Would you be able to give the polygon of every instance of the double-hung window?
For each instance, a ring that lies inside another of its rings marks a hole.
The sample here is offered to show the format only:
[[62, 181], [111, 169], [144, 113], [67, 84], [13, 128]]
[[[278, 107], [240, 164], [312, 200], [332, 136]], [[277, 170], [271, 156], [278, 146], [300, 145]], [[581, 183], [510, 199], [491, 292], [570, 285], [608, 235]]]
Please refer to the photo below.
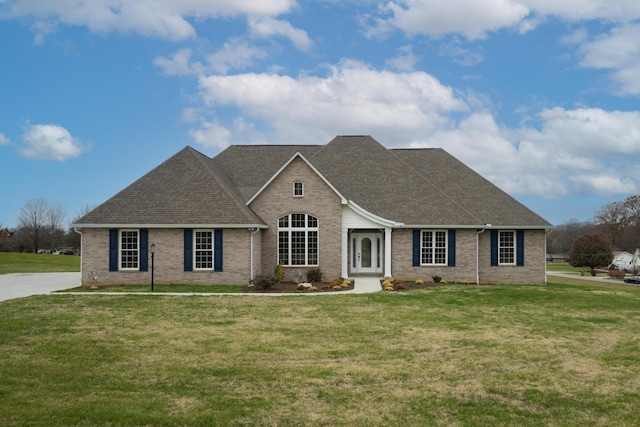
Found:
[[420, 244], [421, 252], [421, 265], [447, 265], [447, 238], [448, 234], [446, 230], [421, 230], [421, 240]]
[[140, 252], [139, 230], [120, 230], [119, 241], [119, 260], [120, 262], [119, 269], [124, 270], [139, 270]]
[[318, 265], [318, 219], [311, 215], [299, 213], [294, 213], [283, 216], [278, 219], [278, 262], [285, 266], [314, 266]]
[[212, 230], [194, 230], [193, 236], [194, 240], [193, 249], [194, 247], [194, 266], [195, 270], [212, 270], [214, 262], [214, 255], [213, 232]]
[[303, 197], [304, 195], [304, 186], [303, 182], [297, 181], [293, 183], [293, 196], [296, 197]]
[[503, 231], [499, 231], [498, 246], [498, 251], [499, 265], [515, 265], [516, 263], [515, 257], [516, 247], [516, 238], [515, 231]]

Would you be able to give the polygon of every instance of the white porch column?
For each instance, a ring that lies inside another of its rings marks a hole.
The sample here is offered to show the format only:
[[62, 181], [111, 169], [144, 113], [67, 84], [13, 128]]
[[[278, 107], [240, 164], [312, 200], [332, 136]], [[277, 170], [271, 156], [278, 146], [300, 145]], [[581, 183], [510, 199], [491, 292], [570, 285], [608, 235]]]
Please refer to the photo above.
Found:
[[384, 259], [384, 276], [387, 276], [391, 277], [392, 268], [392, 264], [391, 259], [392, 259], [391, 244], [391, 235], [392, 229], [389, 227], [385, 227], [385, 236], [384, 240], [385, 244]]
[[349, 261], [348, 242], [348, 228], [344, 227], [342, 228], [341, 251], [341, 277], [346, 278], [348, 277], [348, 265]]

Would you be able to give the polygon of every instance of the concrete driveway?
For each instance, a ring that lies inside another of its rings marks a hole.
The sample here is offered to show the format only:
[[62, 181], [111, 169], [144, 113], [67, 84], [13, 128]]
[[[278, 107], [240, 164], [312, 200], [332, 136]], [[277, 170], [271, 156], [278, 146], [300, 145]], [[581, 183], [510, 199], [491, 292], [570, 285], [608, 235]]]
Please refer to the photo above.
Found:
[[75, 287], [80, 286], [81, 277], [79, 272], [65, 272], [63, 273], [26, 273], [4, 274], [0, 275], [0, 301], [42, 294], [47, 294], [54, 291], [63, 290]]

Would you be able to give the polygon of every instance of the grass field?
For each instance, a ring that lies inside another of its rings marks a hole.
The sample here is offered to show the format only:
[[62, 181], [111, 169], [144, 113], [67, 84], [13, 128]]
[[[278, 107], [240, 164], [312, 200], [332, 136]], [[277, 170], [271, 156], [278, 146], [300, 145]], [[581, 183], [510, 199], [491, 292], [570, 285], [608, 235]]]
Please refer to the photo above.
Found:
[[211, 297], [51, 295], [0, 302], [0, 426], [46, 425], [117, 426], [231, 425], [240, 426], [442, 426], [639, 425], [637, 406], [640, 398], [640, 288], [627, 286], [612, 288], [582, 282], [579, 286], [553, 283], [546, 286], [446, 286], [406, 292], [307, 298], [241, 296]]
[[27, 254], [7, 252], [0, 252], [0, 274], [15, 273], [63, 272], [80, 272], [80, 256], [64, 255], [40, 254]]

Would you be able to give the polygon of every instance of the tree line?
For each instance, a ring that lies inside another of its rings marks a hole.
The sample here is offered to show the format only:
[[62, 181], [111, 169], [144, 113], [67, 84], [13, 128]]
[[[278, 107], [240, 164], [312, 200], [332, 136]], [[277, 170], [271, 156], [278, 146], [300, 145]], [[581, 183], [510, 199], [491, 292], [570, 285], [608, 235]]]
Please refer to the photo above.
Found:
[[603, 238], [610, 246], [613, 251], [626, 251], [632, 253], [640, 246], [640, 195], [629, 197], [623, 201], [617, 201], [604, 205], [594, 215], [592, 220], [581, 222], [577, 220], [571, 220], [564, 224], [556, 226], [547, 236], [547, 253], [552, 254], [570, 254], [572, 246], [577, 238], [586, 235], [597, 235]]
[[81, 212], [77, 214], [71, 222], [67, 223], [67, 215], [63, 205], [40, 198], [27, 200], [21, 209], [17, 227], [13, 228], [5, 227], [0, 224], [0, 252], [54, 252], [62, 248], [79, 253], [81, 242], [80, 235], [73, 230], [69, 225], [89, 211], [89, 207], [84, 208]]

